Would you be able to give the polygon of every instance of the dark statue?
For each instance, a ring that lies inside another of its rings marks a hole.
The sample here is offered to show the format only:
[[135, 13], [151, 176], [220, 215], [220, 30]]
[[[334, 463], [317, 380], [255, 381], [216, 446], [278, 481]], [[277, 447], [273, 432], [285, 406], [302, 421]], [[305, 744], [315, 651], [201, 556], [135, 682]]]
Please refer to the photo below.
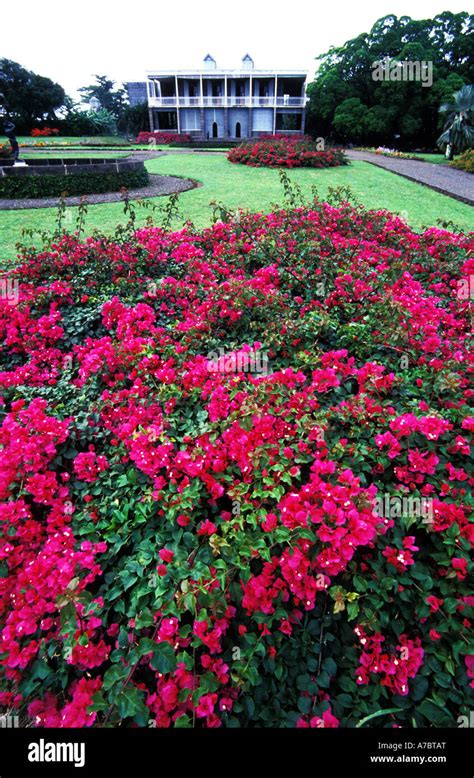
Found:
[[4, 132], [6, 136], [9, 140], [13, 154], [14, 162], [17, 162], [19, 159], [19, 146], [16, 138], [15, 129], [15, 124], [9, 120], [4, 123]]

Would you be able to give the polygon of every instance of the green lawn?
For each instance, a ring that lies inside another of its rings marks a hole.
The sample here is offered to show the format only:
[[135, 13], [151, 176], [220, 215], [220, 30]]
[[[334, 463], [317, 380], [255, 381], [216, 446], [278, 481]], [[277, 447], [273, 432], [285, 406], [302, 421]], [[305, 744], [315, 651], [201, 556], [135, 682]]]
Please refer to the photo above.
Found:
[[[320, 170], [289, 170], [289, 177], [299, 184], [305, 194], [310, 195], [312, 186], [316, 186], [321, 197], [326, 197], [329, 187], [350, 186], [357, 198], [369, 208], [385, 208], [394, 212], [402, 213], [412, 227], [419, 230], [423, 226], [436, 225], [436, 219], [451, 220], [466, 231], [472, 228], [472, 207], [377, 167], [361, 161], [355, 161], [350, 166]], [[256, 211], [267, 211], [274, 202], [281, 202], [282, 191], [277, 170], [233, 165], [223, 156], [178, 153], [160, 157], [145, 163], [150, 172], [189, 177], [198, 180], [202, 186], [184, 193], [179, 197], [182, 216], [175, 226], [179, 226], [189, 218], [199, 227], [211, 224], [212, 210], [208, 203], [213, 200], [221, 201], [231, 208], [244, 207]], [[15, 258], [15, 243], [20, 239], [22, 228], [48, 229], [55, 224], [56, 210], [48, 208], [0, 212], [0, 263]], [[122, 203], [90, 205], [87, 222], [88, 230], [99, 229], [110, 233], [118, 223], [124, 223]], [[138, 223], [148, 215], [140, 210]], [[74, 221], [76, 208], [69, 208]], [[154, 202], [163, 202], [162, 198], [154, 198]]]
[[125, 139], [117, 136], [50, 136], [46, 137], [18, 136], [17, 140], [19, 144], [37, 145], [39, 143], [43, 144], [60, 146], [65, 145], [80, 145], [81, 143], [91, 145], [113, 145], [126, 146], [130, 145]]
[[437, 164], [447, 164], [448, 162], [444, 154], [438, 153], [413, 153], [413, 156], [426, 161]]

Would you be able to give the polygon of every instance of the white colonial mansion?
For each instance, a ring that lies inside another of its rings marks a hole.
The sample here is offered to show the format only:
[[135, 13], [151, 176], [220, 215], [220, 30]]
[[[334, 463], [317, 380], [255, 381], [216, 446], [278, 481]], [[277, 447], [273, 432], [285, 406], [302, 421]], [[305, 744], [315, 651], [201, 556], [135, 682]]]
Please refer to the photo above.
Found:
[[146, 87], [151, 130], [172, 130], [190, 135], [196, 139], [234, 139], [256, 137], [265, 134], [300, 134], [304, 133], [305, 109], [305, 89], [307, 73], [301, 70], [255, 70], [253, 59], [248, 54], [242, 58], [241, 68], [234, 70], [219, 68], [213, 57], [207, 54], [200, 70], [148, 71]]

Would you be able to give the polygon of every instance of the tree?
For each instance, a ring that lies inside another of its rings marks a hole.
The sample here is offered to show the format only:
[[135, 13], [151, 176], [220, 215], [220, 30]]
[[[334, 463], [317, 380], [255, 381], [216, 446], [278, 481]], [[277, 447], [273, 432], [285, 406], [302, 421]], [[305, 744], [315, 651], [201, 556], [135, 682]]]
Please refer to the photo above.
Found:
[[463, 87], [453, 95], [454, 102], [448, 103], [444, 103], [439, 110], [442, 113], [448, 113], [443, 133], [438, 139], [437, 143], [440, 148], [446, 151], [446, 156], [451, 160], [455, 153], [459, 153], [474, 147], [474, 84], [463, 86]]
[[118, 119], [125, 108], [127, 100], [126, 91], [122, 88], [114, 89], [116, 82], [104, 75], [94, 75], [96, 83], [85, 87], [81, 87], [78, 91], [84, 95], [83, 101], [89, 103], [94, 96], [99, 102], [101, 107], [111, 113]]
[[3, 110], [21, 126], [29, 129], [38, 121], [48, 120], [53, 122], [57, 118], [55, 112], [64, 106], [66, 101], [66, 94], [61, 86], [50, 79], [23, 68], [19, 63], [3, 58], [0, 62], [0, 99]]
[[368, 109], [357, 96], [343, 101], [337, 108], [334, 114], [334, 128], [341, 139], [346, 142], [350, 141], [360, 143], [364, 141], [366, 134], [366, 125]]
[[118, 120], [118, 127], [119, 131], [123, 132], [127, 135], [136, 136], [143, 130], [149, 130], [149, 112], [147, 102], [143, 102], [132, 106], [129, 105], [125, 106]]
[[[332, 137], [336, 140], [349, 140], [392, 145], [396, 142], [405, 147], [433, 146], [441, 128], [438, 109], [439, 103], [463, 85], [474, 81], [474, 63], [472, 56], [474, 29], [474, 17], [465, 12], [456, 14], [445, 12], [432, 19], [414, 20], [407, 16], [388, 15], [378, 20], [368, 33], [363, 33], [339, 47], [333, 47], [317, 58], [320, 64], [313, 83], [308, 86], [308, 129], [312, 134]], [[407, 61], [432, 63], [433, 85], [428, 88], [419, 81], [374, 80], [374, 63], [387, 60], [394, 62]], [[366, 109], [362, 127], [359, 122], [363, 112], [361, 105]], [[348, 128], [352, 125], [357, 135], [348, 135]], [[355, 99], [360, 102], [347, 105], [347, 101]]]

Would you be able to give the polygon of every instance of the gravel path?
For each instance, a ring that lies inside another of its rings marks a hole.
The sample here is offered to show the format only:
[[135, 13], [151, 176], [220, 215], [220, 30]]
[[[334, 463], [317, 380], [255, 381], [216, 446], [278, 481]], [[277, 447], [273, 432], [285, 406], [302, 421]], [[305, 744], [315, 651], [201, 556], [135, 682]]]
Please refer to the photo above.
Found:
[[[201, 185], [194, 180], [170, 176], [149, 174], [150, 183], [145, 187], [129, 190], [129, 197], [135, 199], [156, 197], [189, 190]], [[59, 197], [47, 198], [21, 199], [0, 199], [0, 210], [14, 210], [51, 207], [58, 207], [60, 201]], [[83, 195], [83, 198], [91, 205], [103, 203], [120, 202], [123, 198], [121, 192]], [[81, 196], [65, 197], [65, 206], [78, 206], [81, 202]]]
[[474, 175], [445, 165], [441, 165], [423, 161], [400, 159], [389, 157], [368, 152], [347, 150], [348, 158], [366, 161], [409, 179], [427, 186], [433, 189], [470, 205], [474, 205]]

